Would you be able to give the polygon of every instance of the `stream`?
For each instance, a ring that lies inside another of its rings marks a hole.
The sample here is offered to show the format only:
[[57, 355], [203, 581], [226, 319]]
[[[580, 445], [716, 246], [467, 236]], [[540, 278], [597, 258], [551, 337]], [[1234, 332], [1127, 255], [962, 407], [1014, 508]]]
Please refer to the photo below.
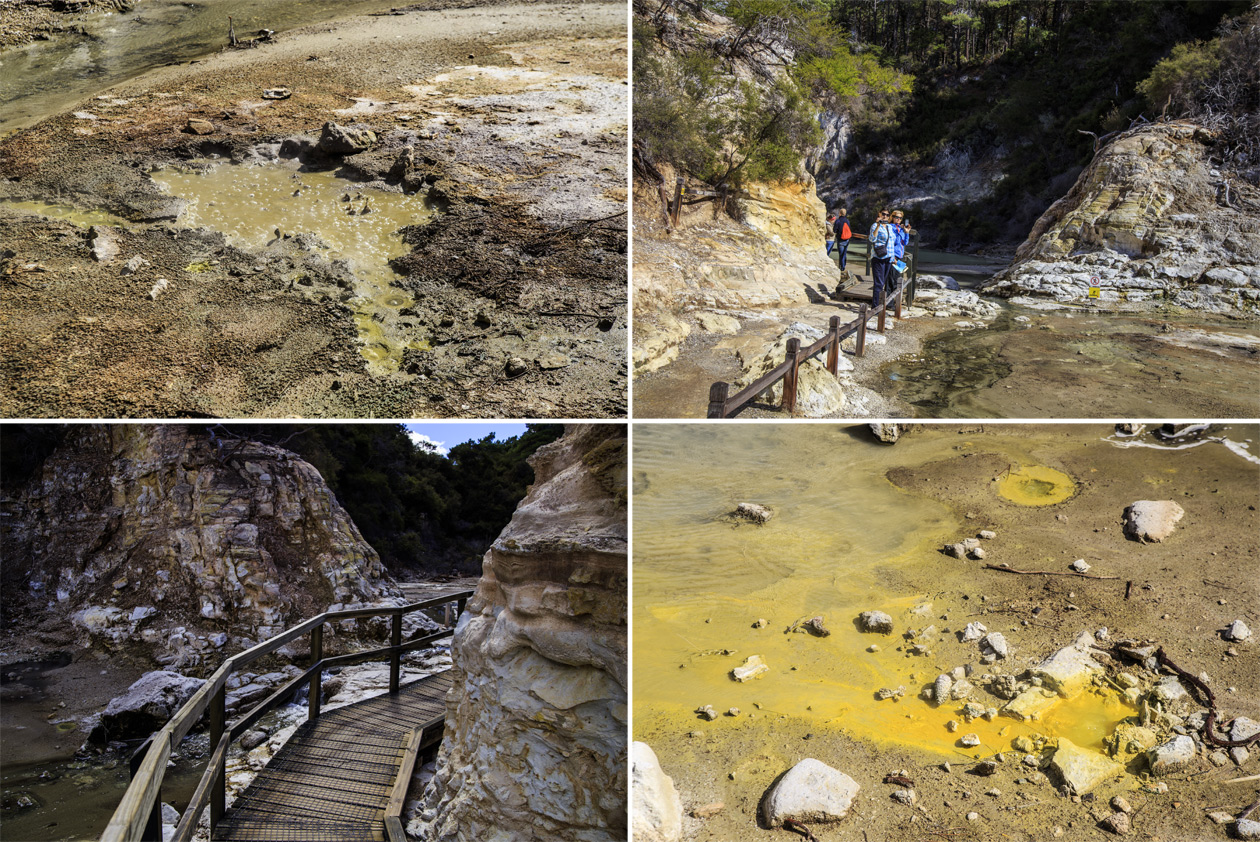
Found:
[[396, 4], [386, 0], [219, 0], [212, 2], [188, 2], [184, 0], [141, 0], [132, 12], [90, 14], [83, 22], [87, 35], [65, 34], [0, 52], [0, 135], [24, 128], [156, 67], [191, 61], [226, 47], [230, 15], [239, 40], [255, 36], [260, 29], [285, 30], [354, 15], [387, 10]]

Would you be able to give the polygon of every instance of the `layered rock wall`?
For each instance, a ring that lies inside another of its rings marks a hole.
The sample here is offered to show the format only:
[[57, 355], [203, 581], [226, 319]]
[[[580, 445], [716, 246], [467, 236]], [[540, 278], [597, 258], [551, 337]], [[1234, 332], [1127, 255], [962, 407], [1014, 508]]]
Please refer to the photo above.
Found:
[[5, 609], [10, 621], [21, 615], [34, 623], [71, 621], [80, 637], [107, 646], [147, 646], [158, 661], [179, 669], [196, 664], [231, 640], [234, 648], [267, 638], [334, 603], [370, 602], [401, 597], [374, 551], [364, 540], [314, 467], [282, 448], [212, 437], [180, 425], [90, 425], [76, 429], [45, 463], [41, 472], [12, 503], [5, 543]]
[[1044, 213], [1016, 254], [1015, 263], [988, 283], [984, 291], [1006, 297], [1021, 295], [1047, 296], [1063, 302], [1087, 303], [1090, 287], [1098, 287], [1100, 297], [1091, 303], [1113, 306], [1167, 304], [1232, 315], [1260, 317], [1260, 190], [1218, 169], [1212, 160], [1214, 139], [1210, 133], [1190, 122], [1146, 125], [1122, 135], [1099, 152], [1068, 194]]
[[839, 271], [825, 253], [825, 208], [815, 194], [813, 179], [807, 176], [795, 181], [747, 186], [749, 197], [738, 200], [745, 220], [740, 223], [716, 212], [712, 202], [685, 206], [678, 227], [670, 232], [664, 221], [664, 207], [651, 185], [636, 184], [634, 306], [636, 319], [634, 357], [635, 371], [641, 373], [659, 368], [676, 359], [679, 344], [696, 328], [705, 329], [696, 314], [715, 312], [736, 317], [758, 308], [793, 306], [808, 303], [820, 285], [831, 290], [839, 278]]
[[446, 731], [436, 774], [424, 794], [424, 810], [407, 830], [431, 842], [453, 842], [457, 840], [595, 842], [626, 839], [627, 613], [626, 431], [623, 425], [570, 426], [563, 438], [539, 450], [531, 460], [537, 479], [511, 521], [485, 556], [483, 577], [456, 629], [452, 652], [456, 680], [447, 704]]

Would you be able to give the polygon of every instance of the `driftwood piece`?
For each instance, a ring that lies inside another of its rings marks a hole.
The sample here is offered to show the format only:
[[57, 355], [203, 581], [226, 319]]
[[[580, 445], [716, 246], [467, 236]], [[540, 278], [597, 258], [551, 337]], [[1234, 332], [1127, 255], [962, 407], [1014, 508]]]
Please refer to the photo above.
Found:
[[1029, 571], [1019, 570], [1003, 565], [986, 564], [983, 568], [1022, 575], [1039, 575], [1070, 576], [1090, 579], [1113, 580], [1118, 580], [1120, 576], [1113, 576], [1095, 575], [1071, 571]]

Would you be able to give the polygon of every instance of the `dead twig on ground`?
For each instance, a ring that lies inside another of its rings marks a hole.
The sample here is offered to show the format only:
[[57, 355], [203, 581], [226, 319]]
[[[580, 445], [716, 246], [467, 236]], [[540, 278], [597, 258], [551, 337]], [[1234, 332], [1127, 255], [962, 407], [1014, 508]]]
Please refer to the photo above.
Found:
[[1260, 807], [1260, 798], [1258, 798], [1237, 816], [1237, 820], [1240, 821], [1247, 819], [1250, 814]]
[[1121, 577], [1113, 576], [1096, 575], [1071, 571], [1027, 571], [1015, 569], [1005, 565], [1000, 565], [986, 564], [983, 568], [1022, 575], [1039, 575], [1068, 576], [1091, 579], [1110, 580], [1117, 580]]
[[1220, 737], [1215, 732], [1215, 724], [1217, 716], [1216, 704], [1213, 691], [1203, 680], [1174, 664], [1161, 647], [1154, 654], [1159, 665], [1167, 668], [1200, 691], [1206, 699], [1209, 712], [1204, 722], [1203, 733], [1206, 740], [1217, 747], [1245, 747], [1260, 741], [1260, 732], [1242, 740], [1232, 740]]
[[784, 829], [798, 833], [804, 837], [809, 842], [820, 842], [803, 823], [790, 819], [784, 819], [783, 825]]

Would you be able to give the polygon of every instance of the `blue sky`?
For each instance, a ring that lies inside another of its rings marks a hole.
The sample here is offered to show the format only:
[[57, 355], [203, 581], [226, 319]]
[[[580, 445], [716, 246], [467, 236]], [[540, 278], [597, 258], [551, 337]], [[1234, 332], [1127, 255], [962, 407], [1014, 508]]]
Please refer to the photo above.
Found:
[[454, 446], [470, 440], [479, 440], [493, 432], [498, 441], [520, 435], [527, 431], [527, 425], [522, 423], [487, 422], [481, 423], [448, 422], [405, 423], [404, 425], [414, 441], [430, 441], [438, 446], [438, 452], [444, 455]]

